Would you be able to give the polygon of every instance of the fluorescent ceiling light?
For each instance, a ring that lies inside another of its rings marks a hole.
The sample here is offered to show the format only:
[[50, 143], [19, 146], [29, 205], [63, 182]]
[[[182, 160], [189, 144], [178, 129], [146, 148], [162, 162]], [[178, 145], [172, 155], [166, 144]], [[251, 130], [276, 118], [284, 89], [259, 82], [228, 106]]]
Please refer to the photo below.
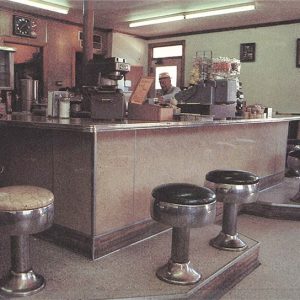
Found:
[[129, 24], [129, 27], [136, 27], [148, 25], [158, 24], [175, 21], [182, 20], [184, 19], [184, 15], [177, 15], [175, 16], [168, 16], [159, 18], [151, 19], [140, 21], [133, 22]]
[[34, 7], [51, 11], [63, 14], [68, 14], [69, 8], [65, 6], [60, 5], [55, 3], [51, 3], [46, 1], [30, 0], [9, 0], [9, 1], [18, 3]]
[[243, 4], [245, 5], [234, 6], [230, 6], [216, 9], [199, 11], [190, 13], [186, 13], [185, 16], [186, 19], [198, 18], [212, 16], [240, 12], [246, 11], [255, 10], [255, 5], [253, 4]]

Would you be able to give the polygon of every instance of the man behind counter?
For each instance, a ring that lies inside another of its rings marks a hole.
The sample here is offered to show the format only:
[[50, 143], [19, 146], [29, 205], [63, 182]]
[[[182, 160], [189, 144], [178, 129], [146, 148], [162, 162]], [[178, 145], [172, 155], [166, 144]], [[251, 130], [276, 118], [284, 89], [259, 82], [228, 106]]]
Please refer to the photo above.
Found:
[[159, 74], [159, 82], [162, 90], [158, 91], [158, 97], [159, 103], [164, 104], [166, 104], [177, 105], [177, 101], [174, 96], [179, 92], [182, 90], [178, 87], [173, 86], [171, 82], [171, 78], [168, 72], [164, 72]]

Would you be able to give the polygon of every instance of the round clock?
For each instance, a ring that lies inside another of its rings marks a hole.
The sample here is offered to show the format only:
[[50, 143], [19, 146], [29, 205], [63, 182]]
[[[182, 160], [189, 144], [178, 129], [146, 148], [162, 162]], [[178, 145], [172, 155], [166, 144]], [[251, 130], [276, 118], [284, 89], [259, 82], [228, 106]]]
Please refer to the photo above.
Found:
[[26, 17], [18, 16], [14, 16], [13, 19], [13, 34], [21, 36], [32, 37], [32, 30], [31, 23], [31, 19], [30, 19]]

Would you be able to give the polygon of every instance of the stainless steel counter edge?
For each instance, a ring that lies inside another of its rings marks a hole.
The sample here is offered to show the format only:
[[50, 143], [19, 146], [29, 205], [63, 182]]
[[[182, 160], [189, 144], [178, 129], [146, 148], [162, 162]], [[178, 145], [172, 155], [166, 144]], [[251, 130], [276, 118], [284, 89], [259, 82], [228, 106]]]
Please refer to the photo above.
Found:
[[0, 118], [0, 127], [15, 127], [32, 128], [56, 130], [87, 132], [123, 131], [132, 130], [162, 129], [167, 128], [194, 128], [206, 126], [217, 126], [240, 125], [263, 123], [286, 122], [300, 120], [300, 116], [289, 116], [258, 119], [245, 119], [223, 120], [217, 120], [205, 119], [197, 121], [166, 121], [158, 122], [131, 120], [118, 121], [114, 122], [87, 119], [83, 118], [81, 119], [77, 118], [65, 119], [49, 118], [27, 114], [13, 114]]

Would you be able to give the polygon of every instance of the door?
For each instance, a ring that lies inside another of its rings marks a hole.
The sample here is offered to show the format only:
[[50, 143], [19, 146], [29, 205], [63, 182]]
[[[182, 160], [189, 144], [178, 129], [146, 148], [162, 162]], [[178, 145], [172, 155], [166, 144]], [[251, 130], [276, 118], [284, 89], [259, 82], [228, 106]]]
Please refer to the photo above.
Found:
[[[184, 87], [184, 51], [185, 41], [175, 41], [177, 42], [162, 43], [154, 44], [150, 44], [149, 47], [148, 64], [149, 76], [155, 77], [155, 94], [160, 87], [158, 77], [161, 72], [169, 72], [171, 76], [172, 85], [182, 88]], [[162, 55], [154, 55], [154, 51], [156, 48], [160, 48], [163, 50]], [[182, 51], [178, 53], [172, 50], [174, 46], [180, 46]], [[163, 54], [165, 51], [166, 55]]]

